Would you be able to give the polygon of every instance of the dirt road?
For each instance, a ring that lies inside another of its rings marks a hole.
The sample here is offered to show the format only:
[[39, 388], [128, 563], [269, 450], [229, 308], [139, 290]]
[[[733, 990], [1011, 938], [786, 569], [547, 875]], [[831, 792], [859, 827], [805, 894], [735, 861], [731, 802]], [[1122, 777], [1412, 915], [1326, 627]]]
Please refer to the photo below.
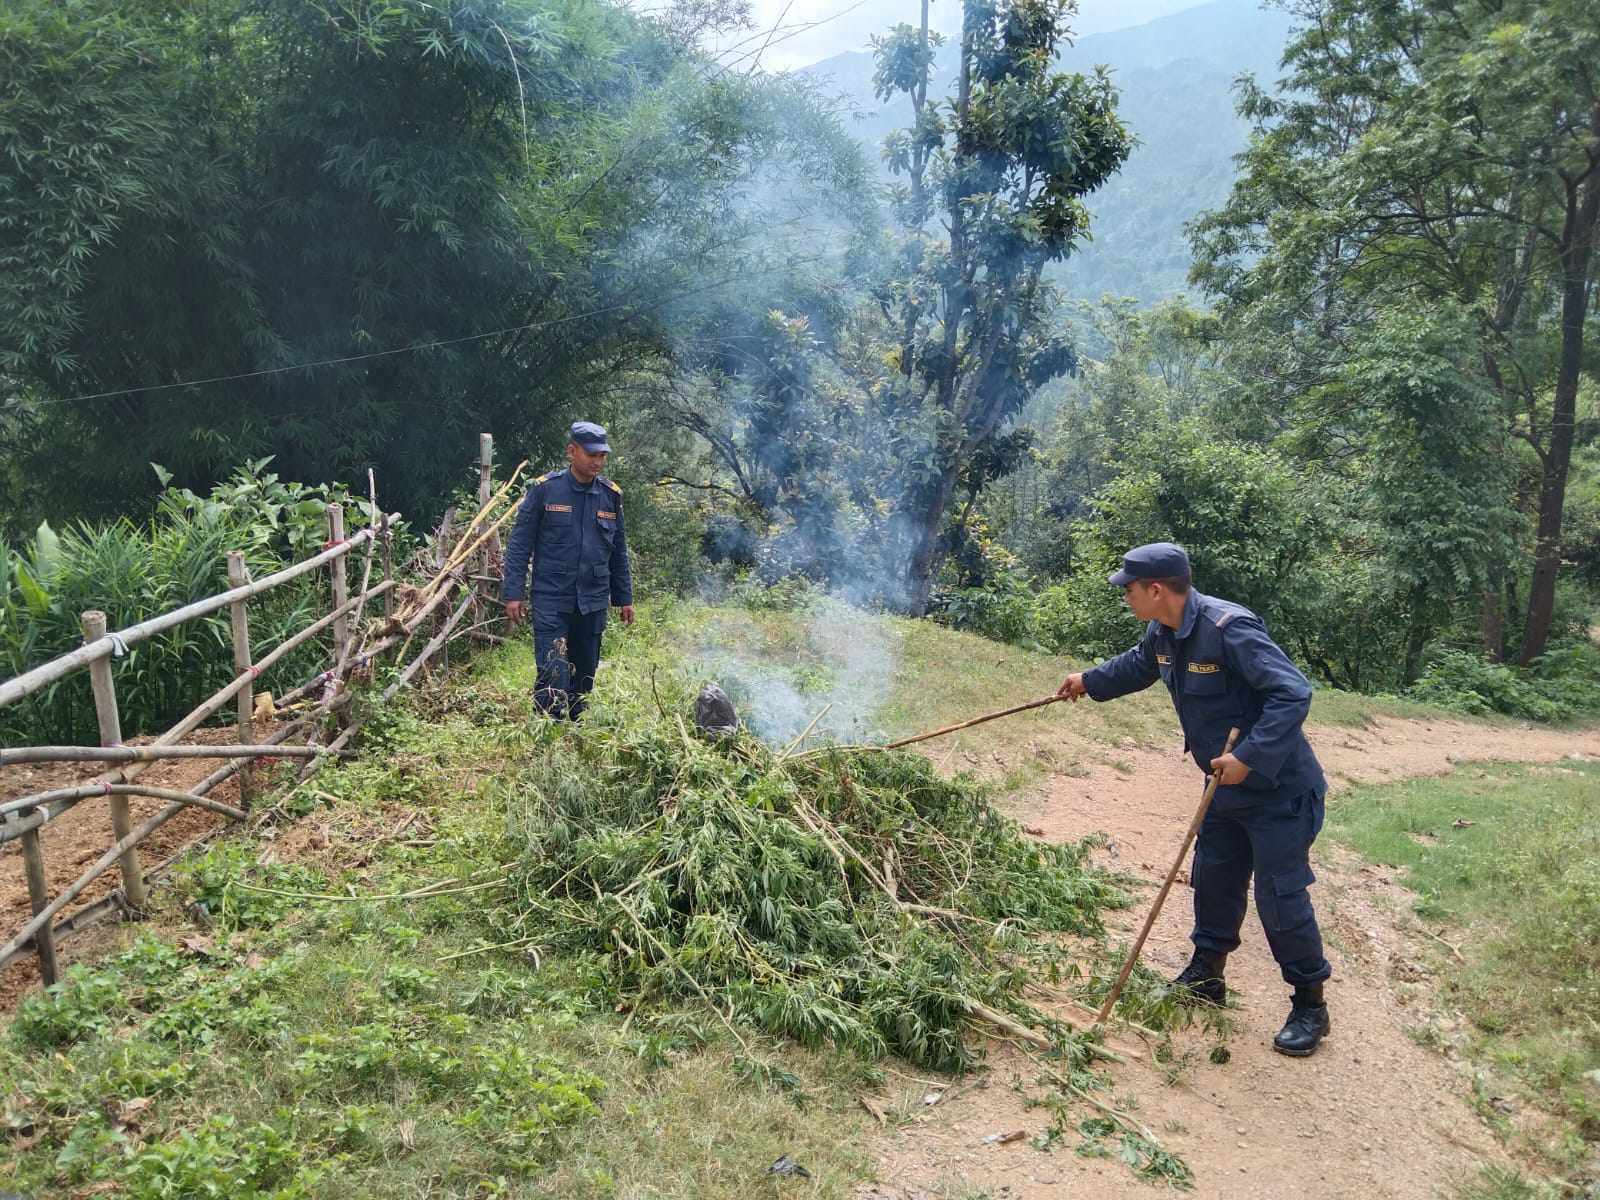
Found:
[[[1412, 896], [1379, 871], [1323, 841], [1312, 852], [1320, 882], [1312, 889], [1336, 973], [1328, 988], [1334, 1034], [1311, 1060], [1286, 1060], [1269, 1046], [1287, 1011], [1287, 993], [1252, 912], [1247, 918], [1242, 949], [1229, 961], [1229, 985], [1239, 996], [1231, 1062], [1214, 1066], [1203, 1057], [1209, 1042], [1197, 1034], [1179, 1035], [1178, 1046], [1197, 1051], [1198, 1064], [1173, 1086], [1149, 1063], [1115, 1069], [1116, 1096], [1140, 1104], [1136, 1115], [1195, 1171], [1195, 1196], [1236, 1200], [1434, 1200], [1451, 1178], [1471, 1176], [1480, 1164], [1504, 1161], [1503, 1154], [1469, 1105], [1470, 1076], [1464, 1067], [1418, 1045], [1406, 1031], [1419, 1021]], [[1027, 1108], [1011, 1083], [1034, 1078], [1027, 1059], [1007, 1046], [990, 1052], [988, 1086], [969, 1091], [878, 1140], [879, 1183], [860, 1192], [861, 1200], [1042, 1200], [1046, 1197], [1149, 1197], [1153, 1189], [1114, 1159], [1082, 1158], [1070, 1146], [1043, 1153], [1027, 1144], [985, 1145], [987, 1135], [1020, 1129], [1036, 1134], [1050, 1122], [1044, 1110]], [[1110, 833], [1109, 862], [1153, 884], [1133, 908], [1112, 917], [1119, 934], [1130, 936], [1174, 854], [1198, 798], [1199, 774], [1175, 746], [1170, 754], [1125, 749], [1118, 754], [1120, 770], [1099, 767], [1082, 777], [1055, 776], [1036, 795], [1014, 802], [1011, 814], [1054, 840], [1077, 839], [1097, 829]], [[1345, 785], [1447, 773], [1464, 760], [1557, 761], [1574, 754], [1600, 758], [1600, 731], [1578, 734], [1441, 721], [1382, 720], [1365, 729], [1313, 728], [1310, 734], [1332, 783], [1331, 804]], [[1176, 888], [1146, 947], [1145, 962], [1165, 974], [1179, 970], [1189, 955], [1190, 909], [1186, 890]]]

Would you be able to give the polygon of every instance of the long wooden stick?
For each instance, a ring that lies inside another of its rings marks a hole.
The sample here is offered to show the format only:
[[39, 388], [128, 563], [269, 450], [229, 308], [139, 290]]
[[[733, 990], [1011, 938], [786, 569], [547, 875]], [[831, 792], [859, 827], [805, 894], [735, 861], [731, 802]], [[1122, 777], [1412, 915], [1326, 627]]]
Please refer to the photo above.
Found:
[[[1115, 983], [1097, 1016], [1096, 1026], [1102, 1025], [1119, 998], [1171, 888], [1191, 845], [1196, 837], [1218, 785], [1218, 775], [1214, 773], [1209, 776], [1200, 802], [1180, 849], [1158, 893], [1139, 934], [1125, 959]], [[1240, 734], [1239, 728], [1230, 728], [1222, 754], [1231, 752]]]
[[1000, 718], [1059, 702], [1067, 698], [1057, 695], [1047, 697], [1009, 708], [979, 716], [966, 721], [886, 744], [882, 749], [894, 749], [954, 732]]
[[311, 757], [328, 753], [324, 747], [284, 746], [268, 743], [245, 744], [146, 746], [34, 746], [0, 750], [0, 767], [28, 763], [80, 761], [111, 762], [154, 761], [179, 758], [246, 758], [260, 756], [293, 757]]

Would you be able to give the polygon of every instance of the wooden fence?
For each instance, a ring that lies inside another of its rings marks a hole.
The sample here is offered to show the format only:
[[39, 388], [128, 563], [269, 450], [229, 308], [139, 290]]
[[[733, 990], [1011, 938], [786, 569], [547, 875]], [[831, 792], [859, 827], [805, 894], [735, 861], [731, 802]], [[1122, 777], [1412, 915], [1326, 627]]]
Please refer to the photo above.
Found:
[[[102, 745], [0, 748], [0, 766], [44, 762], [106, 763], [108, 768], [85, 784], [25, 796], [0, 803], [0, 844], [19, 841], [33, 917], [0, 947], [0, 968], [32, 948], [47, 986], [60, 977], [55, 947], [60, 938], [113, 911], [145, 909], [148, 879], [169, 867], [188, 847], [148, 870], [141, 863], [140, 846], [184, 808], [201, 808], [241, 822], [259, 792], [254, 760], [266, 756], [303, 760], [302, 780], [326, 757], [343, 755], [361, 725], [349, 715], [351, 675], [397, 647], [402, 661], [415, 636], [431, 623], [432, 634], [380, 695], [385, 703], [456, 636], [498, 637], [481, 631], [493, 618], [460, 628], [467, 614], [493, 603], [486, 586], [498, 582], [498, 530], [516, 509], [508, 498], [521, 466], [497, 492], [492, 485], [492, 437], [481, 436], [477, 464], [479, 510], [456, 537], [450, 512], [434, 540], [434, 553], [421, 587], [402, 586], [394, 575], [390, 530], [400, 515], [375, 512], [375, 524], [347, 538], [341, 505], [328, 506], [329, 542], [320, 553], [257, 581], [250, 581], [242, 553], [227, 553], [229, 590], [111, 633], [103, 611], [82, 612], [83, 646], [0, 684], [0, 708], [18, 701], [78, 671], [88, 670]], [[225, 608], [230, 612], [234, 678], [147, 746], [124, 746], [111, 662], [128, 647]], [[252, 661], [249, 633], [249, 600], [325, 567], [330, 575], [331, 611], [289, 636], [257, 661]], [[53, 898], [49, 894], [40, 829], [81, 803], [100, 796], [107, 799], [110, 847]], [[331, 628], [331, 665], [273, 703], [273, 709], [304, 709], [265, 739], [256, 737], [254, 679], [299, 646]], [[181, 758], [213, 758], [229, 760], [185, 792], [142, 784], [137, 779], [153, 762]], [[180, 741], [233, 700], [236, 742], [223, 745], [184, 745]], [[56, 916], [113, 866], [120, 871], [121, 889], [57, 923]], [[129, 803], [131, 795], [166, 800], [167, 806], [134, 828]], [[208, 792], [238, 774], [240, 802], [234, 806], [209, 798]], [[347, 566], [351, 555], [365, 547], [357, 594], [350, 596]], [[381, 598], [383, 618], [363, 626], [365, 607]], [[324, 746], [315, 741], [330, 724], [340, 731]], [[436, 616], [453, 597], [458, 603], [443, 620]], [[381, 580], [372, 583], [374, 560], [380, 558]]]

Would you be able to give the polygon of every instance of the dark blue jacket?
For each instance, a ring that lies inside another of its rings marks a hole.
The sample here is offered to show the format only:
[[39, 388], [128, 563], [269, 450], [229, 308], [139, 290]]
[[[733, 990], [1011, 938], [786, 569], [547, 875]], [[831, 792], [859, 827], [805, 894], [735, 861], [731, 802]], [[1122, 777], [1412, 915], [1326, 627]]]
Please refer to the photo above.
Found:
[[1180, 627], [1174, 631], [1158, 621], [1150, 622], [1138, 646], [1084, 673], [1084, 685], [1092, 700], [1103, 701], [1144, 689], [1160, 679], [1168, 688], [1186, 738], [1186, 748], [1203, 771], [1209, 772], [1211, 759], [1222, 753], [1230, 726], [1242, 731], [1233, 753], [1252, 769], [1242, 784], [1218, 788], [1214, 802], [1223, 808], [1254, 802], [1273, 790], [1293, 794], [1326, 790], [1324, 775], [1302, 729], [1313, 696], [1310, 684], [1268, 635], [1262, 620], [1245, 607], [1190, 590]]
[[585, 614], [632, 603], [631, 569], [625, 536], [620, 489], [602, 474], [587, 486], [579, 484], [568, 469], [543, 475], [532, 484], [521, 506], [506, 548], [502, 598], [507, 601], [524, 599], [529, 561], [533, 564], [532, 598], [535, 609], [551, 613], [580, 612]]

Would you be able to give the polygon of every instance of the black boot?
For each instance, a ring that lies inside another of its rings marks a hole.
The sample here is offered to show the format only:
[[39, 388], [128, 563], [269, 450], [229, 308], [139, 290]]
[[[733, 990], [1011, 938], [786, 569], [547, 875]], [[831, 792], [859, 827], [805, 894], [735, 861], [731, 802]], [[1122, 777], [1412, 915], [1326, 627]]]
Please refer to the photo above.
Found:
[[1171, 983], [1171, 987], [1178, 992], [1178, 999], [1183, 1003], [1207, 1003], [1218, 1006], [1224, 1006], [1226, 1002], [1226, 988], [1223, 977], [1227, 955], [1196, 949], [1189, 963]]
[[1291, 1011], [1285, 1024], [1274, 1040], [1274, 1049], [1288, 1056], [1305, 1057], [1313, 1054], [1321, 1040], [1329, 1034], [1331, 1026], [1327, 1006], [1324, 1000], [1322, 983], [1297, 986], [1293, 994]]

